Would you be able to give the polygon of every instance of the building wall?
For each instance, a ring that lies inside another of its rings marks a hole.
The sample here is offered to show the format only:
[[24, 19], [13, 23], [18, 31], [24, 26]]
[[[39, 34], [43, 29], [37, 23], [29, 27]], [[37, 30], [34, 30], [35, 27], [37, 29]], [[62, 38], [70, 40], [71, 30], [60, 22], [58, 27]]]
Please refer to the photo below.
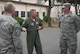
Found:
[[[46, 16], [47, 12], [47, 9], [48, 8], [39, 6], [31, 5], [19, 4], [16, 3], [15, 6], [16, 4], [16, 11], [19, 11], [19, 17], [21, 17], [21, 15], [21, 11], [25, 11], [25, 17], [23, 17], [21, 18], [25, 18], [23, 19], [27, 18], [27, 12], [30, 12], [31, 9], [35, 9], [38, 13], [39, 11], [39, 16], [42, 20], [43, 18], [43, 13], [44, 11]], [[21, 8], [20, 9], [20, 7], [21, 7]]]
[[42, 20], [43, 18], [43, 13], [44, 11], [46, 16], [47, 12], [47, 8], [43, 7], [36, 6], [28, 5], [27, 6], [27, 12], [28, 12], [32, 9], [36, 9], [37, 12], [39, 12], [39, 16]]
[[0, 15], [2, 12], [2, 6], [0, 6]]
[[4, 2], [0, 2], [0, 15], [4, 9], [4, 5], [5, 3]]
[[[28, 4], [19, 3], [15, 3], [16, 11], [18, 11], [18, 17], [20, 17], [24, 19], [28, 18], [27, 15], [28, 15], [27, 12], [28, 12], [32, 9], [36, 9], [37, 12], [39, 12], [39, 18], [43, 19], [43, 12], [45, 12], [45, 17], [47, 14], [47, 7], [43, 6], [34, 5]], [[51, 14], [49, 15], [53, 18], [54, 18], [58, 17], [58, 14], [61, 13], [61, 6], [55, 6], [51, 9]], [[2, 11], [3, 9], [4, 11], [4, 6], [5, 2], [0, 2], [0, 15]], [[21, 17], [21, 11], [24, 11], [25, 13], [25, 17]]]
[[12, 0], [15, 1], [21, 1], [19, 0]]
[[19, 4], [15, 3], [16, 11], [18, 11], [19, 15], [18, 13], [18, 17], [21, 17], [21, 11], [25, 11], [25, 17], [22, 17], [24, 20], [27, 16], [26, 11], [27, 13], [26, 9], [27, 9], [25, 4]]
[[45, 2], [45, 0], [33, 0], [35, 1], [31, 0], [19, 0], [19, 1], [31, 3], [38, 4], [44, 4]]
[[19, 0], [23, 2], [33, 3], [37, 3], [37, 0]]
[[[20, 17], [24, 19], [28, 18], [27, 17], [27, 12], [30, 12], [31, 9], [36, 9], [37, 12], [39, 12], [39, 18], [43, 19], [43, 13], [44, 11], [46, 16], [47, 12], [47, 8], [43, 6], [32, 5], [28, 4], [30, 5], [26, 4], [23, 4], [15, 3], [16, 11], [18, 11], [18, 17]], [[4, 9], [4, 6], [5, 2], [0, 2], [0, 15], [1, 13]], [[25, 13], [25, 17], [21, 17], [21, 11], [24, 11]]]
[[61, 10], [61, 6], [54, 6], [51, 10], [51, 15], [49, 15], [53, 18], [57, 18], [58, 16], [62, 11]]

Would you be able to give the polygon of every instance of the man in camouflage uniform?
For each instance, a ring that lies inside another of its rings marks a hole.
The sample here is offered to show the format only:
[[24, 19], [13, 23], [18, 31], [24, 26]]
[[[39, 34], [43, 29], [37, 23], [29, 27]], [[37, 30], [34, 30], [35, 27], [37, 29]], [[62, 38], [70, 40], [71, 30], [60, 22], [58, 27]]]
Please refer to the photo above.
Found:
[[[25, 31], [26, 31], [26, 30], [27, 28], [27, 41], [28, 54], [33, 54], [33, 47], [35, 47], [37, 54], [44, 54], [42, 52], [42, 48], [39, 35], [38, 31], [42, 29], [43, 27], [40, 19], [38, 18], [36, 18], [36, 16], [37, 14], [35, 9], [32, 9], [30, 12], [30, 18], [29, 18], [24, 22], [22, 26], [24, 27], [22, 30]], [[24, 28], [25, 28], [26, 28], [25, 30]]]
[[72, 15], [74, 14], [70, 13], [70, 9], [71, 5], [70, 3], [64, 3], [62, 7], [62, 11], [65, 12], [60, 16], [59, 17], [59, 26], [61, 34], [59, 35], [61, 35], [60, 40], [60, 48], [61, 50], [60, 54], [67, 54], [67, 50], [69, 49], [69, 54], [76, 54], [77, 46], [77, 33], [79, 32], [80, 28], [80, 18], [76, 15]]
[[15, 7], [13, 3], [9, 2], [7, 2], [4, 7], [5, 13], [4, 14], [0, 16], [0, 54], [22, 54], [22, 45], [20, 37], [21, 32], [21, 28], [18, 22], [12, 17], [15, 11]]

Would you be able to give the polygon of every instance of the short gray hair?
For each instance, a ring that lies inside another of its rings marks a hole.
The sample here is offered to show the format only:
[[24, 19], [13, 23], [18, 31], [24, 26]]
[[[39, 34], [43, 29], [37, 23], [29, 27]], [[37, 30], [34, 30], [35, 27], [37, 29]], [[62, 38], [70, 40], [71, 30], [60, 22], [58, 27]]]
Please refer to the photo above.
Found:
[[11, 2], [7, 2], [4, 7], [4, 9], [6, 12], [10, 12], [11, 10], [14, 6], [15, 5]]
[[30, 13], [37, 10], [34, 9], [31, 9], [30, 12]]

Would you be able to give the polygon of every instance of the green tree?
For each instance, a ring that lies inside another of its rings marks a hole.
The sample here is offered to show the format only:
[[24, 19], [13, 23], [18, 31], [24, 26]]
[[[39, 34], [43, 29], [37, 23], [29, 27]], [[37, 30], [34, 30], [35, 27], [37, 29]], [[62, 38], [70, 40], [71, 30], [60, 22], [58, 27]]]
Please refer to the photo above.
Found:
[[25, 20], [19, 17], [14, 17], [15, 20], [17, 20], [17, 23], [18, 21], [21, 26], [22, 24], [24, 21]]
[[51, 9], [54, 5], [54, 1], [56, 0], [47, 0], [49, 1], [49, 5], [47, 9], [47, 13], [48, 19], [48, 26], [51, 27], [52, 26], [51, 23], [50, 17]]

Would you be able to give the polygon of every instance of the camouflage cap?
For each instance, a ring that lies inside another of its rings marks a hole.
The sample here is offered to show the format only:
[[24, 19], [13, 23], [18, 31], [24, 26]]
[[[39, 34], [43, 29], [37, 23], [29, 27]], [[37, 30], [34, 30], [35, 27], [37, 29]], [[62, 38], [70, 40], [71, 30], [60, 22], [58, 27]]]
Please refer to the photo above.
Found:
[[71, 4], [69, 3], [64, 3], [62, 6], [62, 8], [70, 8], [71, 6]]

